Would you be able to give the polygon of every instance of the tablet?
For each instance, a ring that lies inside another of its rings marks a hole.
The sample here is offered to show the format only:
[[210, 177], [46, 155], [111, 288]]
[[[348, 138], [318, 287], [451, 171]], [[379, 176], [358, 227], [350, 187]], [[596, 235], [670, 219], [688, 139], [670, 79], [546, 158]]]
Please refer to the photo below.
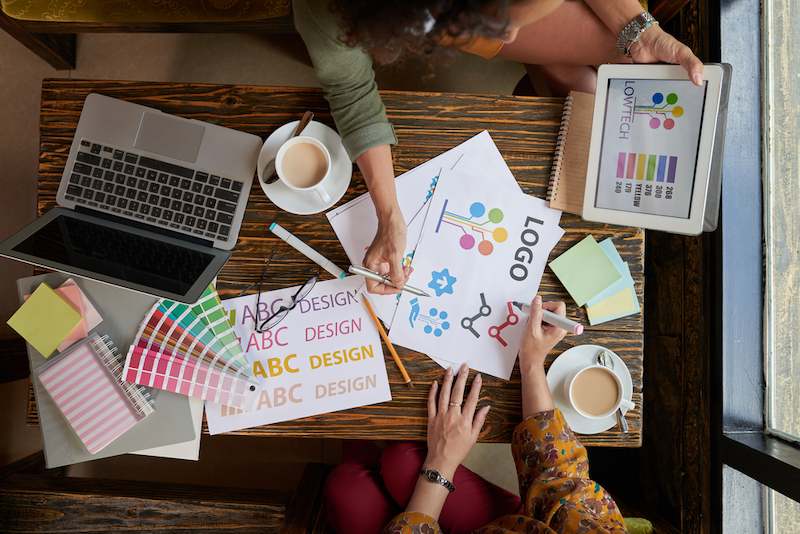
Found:
[[[582, 215], [585, 220], [698, 236], [704, 229], [711, 229], [705, 218], [710, 183], [714, 201], [719, 203], [714, 191], [719, 185], [720, 165], [723, 147], [720, 141], [724, 136], [724, 115], [720, 115], [720, 108], [726, 109], [730, 68], [716, 64], [705, 64], [703, 86], [693, 85], [683, 67], [675, 65], [603, 65], [599, 67]], [[717, 205], [708, 211], [717, 212]]]

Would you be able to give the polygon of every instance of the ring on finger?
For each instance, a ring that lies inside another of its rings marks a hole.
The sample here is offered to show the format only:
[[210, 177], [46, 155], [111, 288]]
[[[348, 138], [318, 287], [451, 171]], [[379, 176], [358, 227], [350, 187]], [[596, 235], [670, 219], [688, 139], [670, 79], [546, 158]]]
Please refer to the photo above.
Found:
[[461, 405], [462, 404], [451, 402], [448, 404], [451, 406], [458, 406], [460, 409]]

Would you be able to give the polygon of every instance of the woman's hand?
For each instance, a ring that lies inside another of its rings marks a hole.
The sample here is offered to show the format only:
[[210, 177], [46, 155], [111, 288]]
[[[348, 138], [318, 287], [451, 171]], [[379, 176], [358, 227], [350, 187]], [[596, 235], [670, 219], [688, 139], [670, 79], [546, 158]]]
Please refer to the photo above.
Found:
[[566, 336], [566, 331], [558, 327], [542, 321], [543, 313], [543, 308], [563, 317], [567, 316], [565, 302], [551, 302], [543, 303], [540, 296], [536, 296], [531, 304], [529, 318], [522, 336], [520, 344], [519, 356], [521, 369], [533, 367], [543, 367], [547, 355], [554, 346]]
[[364, 267], [380, 274], [388, 274], [391, 281], [397, 287], [392, 287], [367, 278], [366, 285], [368, 292], [378, 294], [394, 294], [399, 293], [413, 271], [410, 267], [403, 267], [402, 261], [406, 246], [407, 228], [403, 219], [400, 215], [399, 217], [390, 217], [388, 221], [379, 221], [378, 228], [374, 239], [363, 260]]
[[428, 399], [428, 426], [427, 435], [428, 453], [422, 468], [437, 470], [449, 480], [474, 445], [484, 424], [490, 406], [485, 406], [476, 411], [482, 380], [480, 373], [474, 377], [468, 396], [464, 402], [464, 391], [470, 368], [464, 363], [454, 380], [454, 372], [452, 368], [447, 369], [440, 392], [437, 381], [432, 384]]
[[688, 73], [690, 78], [695, 85], [701, 86], [703, 82], [703, 63], [694, 54], [691, 49], [661, 29], [659, 25], [654, 25], [645, 31], [637, 42], [632, 45], [630, 51], [632, 60], [637, 63], [654, 63], [661, 62], [681, 65]]

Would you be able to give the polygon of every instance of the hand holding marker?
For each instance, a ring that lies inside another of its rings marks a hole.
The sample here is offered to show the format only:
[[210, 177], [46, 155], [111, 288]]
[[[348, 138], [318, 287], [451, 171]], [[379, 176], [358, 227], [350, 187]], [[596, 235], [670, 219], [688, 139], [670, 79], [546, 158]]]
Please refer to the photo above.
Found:
[[[543, 314], [543, 321], [563, 329], [577, 335], [581, 334], [584, 330], [583, 325], [549, 311], [543, 308], [542, 310]], [[517, 302], [512, 303], [523, 312], [530, 314], [530, 305]]]

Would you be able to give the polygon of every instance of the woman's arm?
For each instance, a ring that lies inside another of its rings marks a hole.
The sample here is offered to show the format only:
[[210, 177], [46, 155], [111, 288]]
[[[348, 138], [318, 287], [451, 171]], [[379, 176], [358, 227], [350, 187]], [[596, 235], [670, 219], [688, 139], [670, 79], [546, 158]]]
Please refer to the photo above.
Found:
[[[428, 432], [427, 436], [428, 452], [422, 468], [436, 470], [451, 483], [456, 470], [476, 442], [490, 407], [486, 406], [476, 411], [482, 382], [480, 374], [474, 377], [466, 402], [462, 403], [469, 368], [465, 363], [460, 369], [453, 386], [454, 370], [448, 367], [440, 393], [437, 381], [432, 384], [428, 400]], [[438, 521], [439, 516], [450, 491], [445, 487], [419, 476], [414, 492], [406, 509], [407, 512], [420, 512]]]
[[544, 362], [549, 352], [565, 335], [566, 331], [558, 327], [542, 322], [543, 308], [565, 317], [565, 304], [561, 302], [554, 302], [542, 303], [542, 298], [538, 296], [532, 301], [528, 321], [520, 343], [519, 357], [520, 365], [523, 415], [523, 420], [537, 413], [553, 410], [555, 408], [547, 381], [544, 369]]

